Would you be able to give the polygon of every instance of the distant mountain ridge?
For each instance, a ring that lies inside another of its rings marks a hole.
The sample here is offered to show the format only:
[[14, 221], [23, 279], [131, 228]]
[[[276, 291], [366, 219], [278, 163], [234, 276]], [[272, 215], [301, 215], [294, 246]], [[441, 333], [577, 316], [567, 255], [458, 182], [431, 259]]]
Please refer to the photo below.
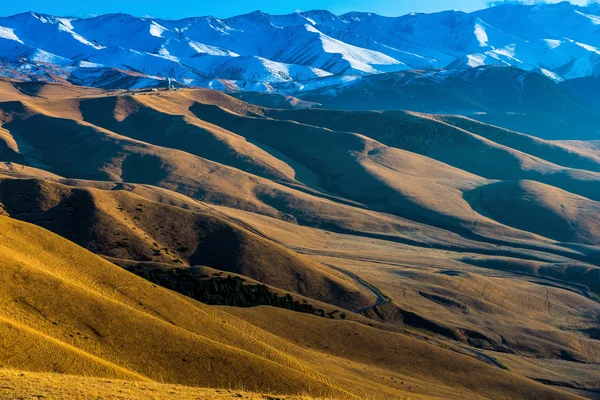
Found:
[[[579, 78], [556, 83], [548, 77], [532, 71], [524, 71], [515, 67], [484, 66], [461, 70], [441, 70], [405, 71], [359, 77], [351, 81], [300, 91], [294, 95], [312, 107], [354, 111], [383, 110], [406, 110], [437, 114], [457, 114], [497, 126], [547, 139], [568, 139], [591, 140], [600, 138], [600, 128], [597, 123], [600, 116], [597, 108], [599, 79], [595, 77]], [[235, 95], [252, 103], [277, 108], [282, 106], [260, 103], [269, 97], [278, 96], [283, 99], [282, 95], [258, 93], [241, 93]]]
[[564, 2], [559, 4], [523, 5], [505, 4], [470, 13], [447, 11], [431, 14], [413, 13], [398, 17], [386, 17], [370, 13], [352, 12], [340, 16], [321, 10], [284, 15], [271, 15], [259, 11], [229, 18], [195, 17], [175, 21], [116, 14], [87, 18], [58, 17], [30, 12], [0, 19], [0, 75], [16, 79], [67, 80], [91, 86], [116, 87], [156, 86], [168, 76], [180, 84], [232, 90], [275, 91], [272, 86], [317, 80], [325, 85], [346, 76], [367, 75], [418, 69], [463, 69], [488, 65], [510, 66], [541, 73], [556, 81], [600, 75], [600, 8], [597, 4], [583, 7]]

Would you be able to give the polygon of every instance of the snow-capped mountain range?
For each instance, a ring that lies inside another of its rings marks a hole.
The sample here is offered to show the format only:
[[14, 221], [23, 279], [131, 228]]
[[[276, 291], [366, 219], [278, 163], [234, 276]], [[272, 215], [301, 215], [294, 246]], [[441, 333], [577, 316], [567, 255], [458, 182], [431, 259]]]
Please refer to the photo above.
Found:
[[17, 79], [66, 79], [80, 84], [136, 87], [154, 85], [168, 77], [181, 84], [236, 90], [272, 91], [276, 88], [299, 88], [324, 86], [366, 75], [417, 69], [463, 69], [489, 65], [504, 65], [541, 73], [556, 81], [600, 75], [600, 4], [581, 7], [565, 2], [557, 4], [523, 5], [505, 4], [471, 13], [448, 11], [431, 14], [410, 14], [399, 17], [385, 17], [370, 13], [353, 12], [339, 16], [326, 11], [311, 11], [286, 15], [269, 15], [259, 11], [226, 19], [211, 17], [196, 17], [174, 21], [114, 14], [82, 19], [28, 13], [0, 18], [0, 74]]

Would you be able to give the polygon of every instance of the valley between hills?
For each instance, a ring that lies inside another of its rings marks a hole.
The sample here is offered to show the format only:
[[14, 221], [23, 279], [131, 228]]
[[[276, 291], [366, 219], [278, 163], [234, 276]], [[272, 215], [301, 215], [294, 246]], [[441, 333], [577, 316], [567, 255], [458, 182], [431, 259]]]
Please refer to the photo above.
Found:
[[252, 104], [207, 88], [166, 91], [112, 91], [54, 83], [0, 80], [0, 281], [0, 398], [138, 398], [361, 399], [446, 398], [451, 399], [598, 398], [600, 390], [600, 151], [593, 141], [545, 140], [462, 116], [391, 110], [375, 111], [265, 107], [269, 95], [253, 94]]

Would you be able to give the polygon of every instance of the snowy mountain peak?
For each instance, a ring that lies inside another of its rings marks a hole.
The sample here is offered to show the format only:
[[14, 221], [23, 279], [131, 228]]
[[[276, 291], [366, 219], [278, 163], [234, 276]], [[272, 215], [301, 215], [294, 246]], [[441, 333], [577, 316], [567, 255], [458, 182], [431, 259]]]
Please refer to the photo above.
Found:
[[31, 12], [0, 19], [0, 61], [16, 66], [43, 63], [55, 64], [50, 75], [90, 75], [76, 70], [83, 68], [111, 68], [160, 79], [171, 78], [183, 84], [201, 84], [204, 80], [215, 78], [236, 81], [236, 86], [247, 86], [238, 81], [258, 79], [262, 82], [285, 82], [309, 79], [322, 79], [331, 75], [367, 75], [414, 69], [462, 69], [493, 65], [514, 67], [535, 72], [557, 81], [573, 78], [600, 75], [600, 5], [577, 6], [564, 2], [556, 4], [516, 5], [505, 4], [471, 13], [450, 10], [431, 14], [413, 13], [398, 17], [388, 17], [366, 12], [352, 12], [339, 16], [323, 9], [283, 15], [272, 15], [259, 11], [224, 19], [213, 17], [192, 17], [176, 21], [151, 18], [140, 18], [125, 14], [111, 14], [88, 18], [59, 17]]

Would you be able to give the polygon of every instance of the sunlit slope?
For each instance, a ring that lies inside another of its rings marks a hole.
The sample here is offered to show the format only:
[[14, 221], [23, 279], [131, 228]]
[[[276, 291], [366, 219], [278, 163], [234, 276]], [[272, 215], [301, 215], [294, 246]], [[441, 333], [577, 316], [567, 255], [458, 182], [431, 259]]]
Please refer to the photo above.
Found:
[[[543, 149], [551, 147], [552, 162], [528, 154], [426, 115], [391, 112], [377, 113], [354, 113], [320, 110], [298, 110], [320, 116], [321, 121], [291, 122], [286, 114], [274, 119], [263, 115], [277, 116], [277, 112], [246, 104], [221, 93], [207, 90], [183, 90], [172, 92], [46, 99], [31, 97], [24, 101], [0, 102], [2, 125], [7, 160], [35, 166], [66, 177], [155, 185], [206, 202], [245, 210], [305, 225], [369, 236], [383, 234], [401, 242], [450, 247], [480, 247], [492, 243], [546, 250], [563, 254], [583, 252], [579, 259], [598, 258], [590, 249], [557, 248], [551, 239], [504, 224], [473, 209], [464, 194], [499, 180], [528, 179], [543, 182], [591, 199], [596, 199], [600, 173], [594, 171], [595, 159], [586, 153], [569, 155], [569, 149], [543, 141], [535, 142]], [[525, 149], [529, 137], [521, 135], [514, 147]], [[431, 137], [424, 141], [418, 140], [422, 132], [429, 132]], [[509, 137], [513, 132], [503, 130], [494, 134]], [[373, 125], [378, 114], [385, 126]], [[364, 134], [347, 132], [356, 125]], [[395, 124], [406, 129], [389, 131]], [[563, 165], [585, 167], [591, 170], [575, 169]], [[170, 132], [171, 121], [177, 131]], [[220, 160], [212, 161], [197, 154]], [[145, 116], [154, 122], [146, 124]]]
[[[267, 120], [258, 117], [232, 115], [224, 110], [196, 103], [191, 110], [199, 117], [267, 145], [305, 165], [309, 165], [318, 177], [320, 185], [332, 193], [361, 202], [375, 209], [470, 236], [484, 236], [524, 238], [523, 233], [512, 231], [479, 215], [474, 215], [471, 207], [463, 202], [463, 193], [486, 182], [482, 177], [493, 179], [514, 179], [521, 176], [528, 176], [597, 200], [600, 187], [600, 173], [561, 167], [547, 161], [504, 146], [459, 128], [439, 122], [427, 116], [409, 116], [420, 129], [434, 124], [434, 136], [424, 141], [435, 151], [419, 152], [413, 145], [419, 142], [419, 132], [409, 129], [394, 136], [385, 131], [376, 134], [365, 129], [360, 134], [318, 127], [316, 123], [308, 125], [285, 120]], [[333, 111], [306, 110], [306, 114], [330, 113], [333, 120], [344, 121], [346, 129], [351, 129], [354, 120], [360, 125], [361, 112], [356, 114]], [[373, 140], [366, 136], [376, 137], [384, 142]], [[442, 130], [436, 138], [435, 129]]]
[[59, 176], [38, 168], [27, 166], [12, 162], [0, 162], [0, 178], [7, 178], [24, 177], [40, 179], [45, 179], [55, 181], [63, 178]]
[[[235, 382], [263, 390], [292, 391], [314, 385], [325, 392], [331, 389], [323, 377], [316, 377], [303, 365], [272, 347], [251, 339], [252, 330], [206, 307], [144, 281], [68, 242], [39, 228], [2, 217], [0, 218], [3, 273], [2, 296], [5, 304], [2, 309], [4, 366], [11, 368], [141, 380], [153, 380], [199, 386], [226, 386]], [[302, 370], [298, 376], [295, 368]]]
[[[276, 197], [307, 197], [298, 191], [220, 163], [201, 158], [193, 154], [168, 147], [159, 146], [126, 137], [80, 120], [79, 101], [74, 99], [67, 101], [49, 101], [7, 102], [1, 104], [2, 126], [5, 131], [6, 155], [5, 160], [18, 162], [36, 166], [66, 177], [130, 182], [159, 185], [210, 202], [238, 207], [274, 216], [280, 214], [267, 198]], [[191, 147], [192, 152], [207, 145], [207, 141], [202, 141]], [[273, 161], [275, 166], [285, 172], [286, 166], [280, 161]], [[314, 193], [308, 187], [296, 184], [297, 189]], [[235, 138], [234, 134], [226, 133], [228, 137]], [[248, 143], [238, 138], [238, 143]], [[331, 198], [330, 194], [319, 197]], [[81, 154], [87, 154], [84, 161]], [[157, 135], [164, 131], [158, 129]], [[9, 144], [19, 142], [18, 146]]]
[[[161, 384], [152, 382], [120, 380], [48, 373], [36, 373], [13, 370], [0, 369], [0, 398], [4, 399], [23, 398], [40, 398], [61, 400], [68, 398], [86, 399], [90, 398], [117, 399], [127, 398], [133, 400], [162, 399], [171, 397], [183, 400], [229, 400], [233, 399], [264, 400], [268, 394], [251, 393], [240, 390], [224, 389], [206, 389], [170, 384]], [[304, 396], [287, 396], [277, 395], [276, 397], [282, 400], [310, 400], [314, 397]]]
[[[442, 348], [452, 349], [453, 364], [463, 365], [463, 356], [499, 370], [506, 367], [512, 372], [552, 385], [595, 391], [599, 351], [597, 340], [600, 248], [597, 244], [598, 165], [594, 142], [548, 142], [463, 118], [400, 112], [342, 112], [331, 110], [272, 110], [251, 105], [218, 92], [206, 90], [181, 90], [169, 92], [81, 94], [70, 88], [36, 86], [0, 102], [0, 213], [39, 225], [121, 265], [162, 264], [167, 271], [202, 264], [265, 283], [282, 293], [293, 292], [357, 312], [356, 320], [370, 318], [374, 326], [424, 339], [435, 345], [422, 351], [424, 359]], [[289, 346], [289, 337], [283, 341], [257, 332], [251, 344], [237, 336], [233, 348], [276, 347], [290, 360], [301, 363], [328, 391], [347, 390], [359, 396], [370, 390], [386, 398], [406, 392], [462, 398], [476, 390], [462, 379], [445, 375], [448, 365], [431, 373], [452, 381], [427, 380], [423, 372], [408, 371], [403, 358], [376, 365], [377, 354], [360, 355], [342, 337], [336, 355], [322, 356], [336, 344], [326, 342], [345, 321], [314, 317], [314, 326], [333, 326], [313, 334], [323, 346]], [[138, 287], [131, 275], [118, 275], [111, 284], [153, 315], [221, 343], [232, 344], [219, 336], [229, 329], [196, 320], [195, 311], [170, 304], [161, 289], [159, 298]], [[199, 386], [199, 371], [184, 373], [174, 357], [151, 376], [149, 364], [161, 364], [157, 354], [146, 365], [132, 354], [110, 351], [99, 345], [82, 349], [102, 362], [97, 368], [123, 379], [128, 373], [155, 380]], [[291, 334], [305, 323], [267, 311], [261, 318]], [[97, 338], [84, 326], [57, 339], [74, 346], [70, 354], [81, 356], [69, 335]], [[506, 391], [477, 380], [481, 396], [498, 397]], [[156, 334], [150, 324], [145, 336], [167, 342], [179, 334]], [[372, 337], [365, 332], [366, 342], [395, 343], [399, 336]], [[270, 349], [250, 352], [281, 364]], [[397, 383], [418, 375], [420, 381], [409, 390]], [[269, 381], [268, 391], [292, 393], [275, 382]], [[51, 317], [48, 328], [58, 330], [61, 322]], [[57, 338], [52, 332], [29, 326], [47, 336]], [[138, 289], [154, 300], [136, 298]], [[46, 313], [44, 306], [28, 300], [29, 304]], [[102, 261], [99, 270], [117, 268]], [[47, 250], [60, 259], [64, 250]], [[86, 321], [96, 329], [105, 322]], [[189, 341], [175, 348], [195, 348]], [[537, 397], [511, 393], [503, 397]], [[78, 363], [97, 362], [84, 357]], [[412, 342], [395, 348], [418, 346]], [[395, 362], [403, 370], [389, 369]], [[321, 373], [333, 381], [320, 380]]]
[[[238, 309], [226, 309], [226, 311], [238, 316], [268, 331], [273, 332], [303, 347], [316, 349], [340, 360], [345, 358], [368, 365], [376, 366], [382, 370], [397, 369], [404, 372], [400, 382], [396, 377], [395, 384], [416, 394], [427, 395], [431, 388], [440, 385], [435, 389], [440, 397], [451, 396], [445, 393], [444, 387], [449, 382], [455, 382], [457, 386], [462, 388], [465, 398], [470, 392], [483, 393], [492, 398], [531, 398], [537, 396], [527, 380], [520, 377], [513, 380], [511, 374], [499, 368], [487, 365], [483, 368], [479, 366], [477, 361], [467, 360], [458, 362], [455, 354], [441, 349], [433, 352], [427, 351], [420, 341], [397, 334], [375, 329], [355, 323], [340, 324], [335, 332], [329, 332], [329, 321], [291, 313], [286, 310], [277, 309], [274, 313], [277, 317], [273, 318], [268, 308], [260, 307], [244, 312]], [[504, 378], [496, 380], [495, 376]]]
[[223, 218], [209, 208], [198, 203], [190, 210], [149, 200], [124, 190], [113, 191], [88, 188], [75, 188], [50, 181], [36, 180], [6, 179], [0, 181], [0, 208], [9, 216], [42, 226], [98, 254], [128, 260], [165, 262], [189, 265], [206, 265], [222, 270], [242, 274], [268, 284], [313, 298], [350, 308], [359, 308], [367, 305], [372, 301], [367, 293], [345, 276], [309, 258], [287, 249]]
[[[409, 363], [402, 367], [375, 363], [360, 355], [365, 349], [354, 355], [351, 346], [346, 360], [294, 345], [284, 339], [290, 334], [283, 331], [270, 334], [217, 310], [155, 286], [40, 228], [0, 216], [0, 256], [4, 272], [1, 277], [3, 306], [0, 315], [2, 334], [1, 352], [4, 368], [139, 381], [154, 381], [204, 387], [242, 387], [258, 392], [301, 393], [339, 397], [381, 396], [391, 398], [407, 392], [444, 397], [476, 398], [485, 393], [485, 397], [512, 398], [531, 395], [567, 399], [567, 395], [459, 355], [400, 335], [346, 322], [313, 317], [310, 324], [325, 330], [332, 339], [342, 323], [342, 332], [357, 330], [376, 341], [431, 359], [429, 375], [413, 371]], [[449, 363], [466, 372], [475, 369], [481, 372], [465, 381], [448, 382], [440, 379], [435, 371], [448, 370]], [[282, 315], [273, 309], [273, 318], [303, 321], [301, 314]], [[401, 382], [415, 375], [415, 386], [403, 387]]]
[[[367, 239], [327, 232], [305, 227], [293, 227], [286, 223], [236, 210], [221, 209], [250, 224], [266, 236], [280, 240], [283, 244], [354, 276], [377, 293], [381, 303], [364, 313], [376, 320], [424, 331], [476, 352], [487, 351], [490, 359], [496, 359], [506, 352], [519, 354], [510, 363], [536, 362], [542, 366], [540, 370], [550, 371], [558, 364], [563, 364], [562, 373], [553, 373], [553, 379], [559, 382], [574, 381], [577, 385], [595, 387], [599, 381], [585, 379], [580, 369], [596, 370], [600, 354], [595, 327], [600, 310], [597, 299], [600, 288], [600, 270], [597, 266], [550, 254], [523, 250], [512, 255], [501, 255], [504, 249], [500, 246], [490, 246], [487, 256], [473, 251], [456, 251], [414, 247], [379, 239]], [[548, 261], [535, 261], [538, 257]]]
[[[331, 199], [337, 203], [352, 203], [323, 193], [300, 183], [285, 186], [179, 150], [150, 144], [126, 137], [77, 119], [77, 101], [60, 103], [61, 109], [45, 101], [34, 106], [23, 102], [2, 103], [4, 125], [13, 140], [21, 143], [12, 160], [40, 167], [65, 177], [120, 181], [158, 185], [210, 202], [284, 218], [291, 214], [293, 218], [308, 208], [319, 218], [323, 215], [331, 215]], [[445, 166], [437, 161], [385, 146], [355, 134], [339, 133], [283, 122], [245, 117], [216, 107], [212, 113], [226, 119], [222, 124], [237, 123], [245, 134], [286, 154], [294, 142], [305, 143], [297, 148], [303, 153], [287, 154], [312, 175], [311, 180], [316, 181], [338, 195], [358, 201], [364, 201], [375, 208], [395, 213], [400, 216], [460, 231], [473, 224], [469, 205], [462, 199], [461, 190], [469, 190], [486, 182], [480, 178]], [[437, 189], [445, 203], [455, 204], [454, 210], [445, 210], [441, 203], [435, 204], [431, 192]], [[522, 233], [508, 231], [492, 221], [487, 221], [510, 236], [523, 237]], [[423, 177], [426, 171], [436, 173], [427, 180], [415, 179], [415, 175]], [[314, 145], [315, 134], [321, 135], [322, 146]], [[280, 138], [275, 135], [281, 129], [290, 131]], [[290, 200], [299, 205], [290, 209]], [[198, 102], [190, 107], [204, 107]], [[62, 113], [64, 117], [56, 117], [54, 113]]]
[[14, 85], [15, 82], [8, 80], [0, 79], [0, 98], [2, 101], [22, 99], [29, 97], [21, 93]]
[[[196, 119], [187, 109], [193, 104], [195, 100], [180, 96], [159, 97], [138, 95], [134, 96], [110, 97], [87, 100], [81, 103], [82, 118], [96, 125], [125, 136], [152, 144], [186, 151], [198, 156], [272, 179], [293, 180], [295, 172], [285, 163], [241, 137], [214, 125]], [[224, 105], [236, 109], [234, 104], [225, 103]], [[210, 100], [220, 103], [219, 98]]]
[[[287, 228], [286, 223], [277, 223], [238, 211], [238, 217], [250, 222], [265, 234], [285, 241], [288, 245], [302, 247], [300, 251], [317, 256], [320, 260], [356, 274], [381, 291], [400, 309], [385, 306], [370, 314], [374, 318], [381, 318], [391, 323], [414, 326], [467, 342], [476, 349], [496, 349], [490, 357], [496, 357], [504, 351], [517, 351], [521, 354], [537, 357], [539, 363], [553, 363], [552, 359], [575, 359], [587, 362], [598, 359], [600, 349], [593, 339], [598, 307], [590, 290], [597, 293], [600, 276], [597, 267], [558, 257], [551, 262], [526, 261], [534, 257], [553, 258], [534, 252], [522, 252], [519, 257], [487, 257], [427, 249], [412, 248], [376, 240], [360, 241], [351, 237], [332, 235], [309, 229]], [[580, 381], [582, 376], [576, 370], [582, 364], [572, 365], [570, 374], [580, 384], [593, 384]], [[425, 319], [406, 318], [407, 312]], [[534, 275], [544, 279], [531, 279]], [[503, 249], [496, 247], [497, 254]], [[563, 380], [568, 375], [563, 372]]]

